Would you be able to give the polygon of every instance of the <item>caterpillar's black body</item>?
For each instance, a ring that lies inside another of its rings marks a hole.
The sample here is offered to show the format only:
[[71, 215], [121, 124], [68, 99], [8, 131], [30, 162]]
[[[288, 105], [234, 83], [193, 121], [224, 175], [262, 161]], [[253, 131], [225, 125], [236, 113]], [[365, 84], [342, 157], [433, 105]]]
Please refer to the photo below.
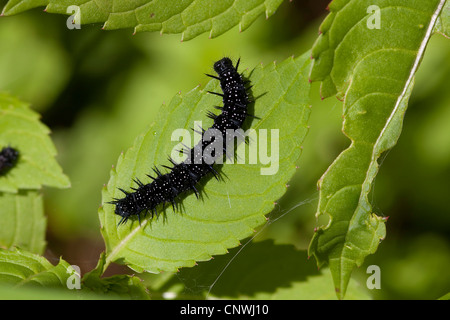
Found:
[[0, 175], [2, 175], [8, 171], [9, 169], [13, 167], [17, 160], [19, 156], [19, 152], [15, 149], [11, 147], [4, 147], [0, 152]]
[[[148, 184], [144, 184], [138, 179], [133, 180], [137, 183], [137, 188], [133, 188], [134, 192], [129, 192], [119, 189], [125, 194], [124, 198], [114, 200], [110, 202], [115, 205], [115, 213], [122, 217], [118, 225], [124, 223], [132, 216], [137, 214], [139, 221], [141, 212], [151, 212], [152, 216], [157, 215], [156, 207], [160, 204], [171, 203], [174, 209], [176, 205], [175, 198], [182, 193], [192, 189], [198, 198], [196, 185], [202, 178], [210, 173], [217, 178], [218, 174], [214, 168], [214, 164], [203, 158], [204, 152], [212, 142], [202, 139], [197, 146], [189, 150], [182, 150], [189, 157], [183, 162], [178, 164], [169, 158], [173, 167], [165, 167], [171, 170], [168, 174], [162, 174], [157, 168], [153, 169], [157, 177], [150, 177], [154, 180]], [[234, 68], [232, 61], [228, 58], [224, 58], [213, 64], [218, 76], [207, 75], [220, 81], [223, 94], [213, 93], [223, 97], [223, 107], [215, 107], [223, 112], [218, 115], [208, 112], [208, 116], [215, 121], [211, 128], [222, 132], [222, 137], [226, 137], [228, 129], [236, 130], [241, 128], [243, 123], [248, 115], [247, 110], [250, 101], [245, 82], [237, 70], [239, 64], [239, 60]], [[226, 152], [226, 143], [224, 138], [223, 152]], [[215, 154], [216, 159], [224, 154]], [[202, 138], [206, 131], [202, 129]]]

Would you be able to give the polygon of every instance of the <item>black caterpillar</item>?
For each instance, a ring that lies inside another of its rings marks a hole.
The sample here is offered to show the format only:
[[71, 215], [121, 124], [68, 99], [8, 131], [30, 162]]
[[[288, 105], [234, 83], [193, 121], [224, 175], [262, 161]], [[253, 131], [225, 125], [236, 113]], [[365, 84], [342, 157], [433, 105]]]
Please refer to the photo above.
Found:
[[[146, 175], [154, 180], [150, 184], [144, 184], [138, 179], [133, 179], [138, 188], [132, 188], [135, 192], [128, 192], [119, 188], [126, 196], [120, 199], [114, 198], [110, 203], [115, 205], [115, 214], [122, 217], [118, 225], [125, 223], [132, 216], [137, 215], [140, 223], [140, 215], [144, 210], [146, 215], [149, 211], [152, 217], [158, 215], [156, 208], [159, 204], [171, 203], [174, 209], [177, 205], [175, 199], [182, 193], [193, 190], [198, 199], [199, 193], [195, 186], [205, 175], [212, 174], [218, 180], [218, 173], [214, 168], [214, 161], [204, 155], [215, 139], [206, 142], [205, 133], [212, 129], [219, 130], [223, 137], [227, 137], [227, 130], [236, 130], [241, 128], [247, 116], [253, 116], [247, 113], [250, 100], [248, 91], [251, 87], [244, 87], [250, 81], [245, 81], [238, 72], [239, 59], [235, 67], [229, 58], [225, 57], [215, 63], [214, 68], [218, 76], [207, 74], [206, 75], [215, 79], [219, 80], [223, 93], [209, 92], [223, 97], [223, 107], [215, 107], [223, 112], [218, 115], [208, 111], [207, 116], [215, 121], [212, 127], [206, 131], [202, 129], [202, 140], [192, 149], [180, 150], [189, 157], [183, 162], [177, 163], [169, 157], [173, 167], [162, 166], [172, 171], [163, 175], [157, 167], [153, 169], [157, 177]], [[227, 142], [223, 141], [223, 148], [217, 152], [210, 152], [215, 160], [227, 153]]]
[[12, 168], [16, 162], [19, 156], [19, 152], [13, 148], [11, 147], [4, 147], [0, 152], [0, 175], [2, 175], [7, 172], [10, 168]]

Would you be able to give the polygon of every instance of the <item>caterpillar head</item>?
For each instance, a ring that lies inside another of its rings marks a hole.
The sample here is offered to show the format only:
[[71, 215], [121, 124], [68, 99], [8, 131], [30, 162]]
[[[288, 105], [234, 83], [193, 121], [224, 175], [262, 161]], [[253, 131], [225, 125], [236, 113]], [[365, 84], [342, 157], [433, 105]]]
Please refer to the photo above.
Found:
[[233, 68], [233, 64], [230, 58], [225, 57], [215, 63], [214, 65], [214, 69], [218, 74], [222, 74], [223, 72], [232, 68]]
[[140, 213], [142, 210], [142, 208], [138, 207], [133, 199], [133, 194], [120, 189], [121, 191], [125, 193], [125, 197], [121, 199], [115, 199], [108, 203], [116, 205], [115, 206], [115, 214], [116, 214], [122, 217], [122, 218], [118, 224], [119, 225], [126, 223], [129, 218], [134, 215], [138, 215], [139, 218]]

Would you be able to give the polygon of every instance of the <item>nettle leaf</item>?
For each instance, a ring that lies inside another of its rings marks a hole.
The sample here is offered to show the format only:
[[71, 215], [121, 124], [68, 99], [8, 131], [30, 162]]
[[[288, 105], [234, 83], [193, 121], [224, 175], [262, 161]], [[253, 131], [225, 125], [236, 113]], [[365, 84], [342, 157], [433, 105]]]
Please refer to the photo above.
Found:
[[436, 32], [440, 33], [445, 36], [445, 37], [450, 38], [450, 2], [447, 0], [441, 13], [436, 23]]
[[91, 291], [99, 295], [106, 295], [106, 297], [117, 297], [136, 300], [137, 299], [144, 300], [148, 300], [150, 297], [141, 279], [135, 276], [125, 275], [116, 275], [109, 277], [102, 277], [102, 275], [106, 261], [106, 257], [104, 253], [102, 253], [97, 264], [96, 268], [84, 275], [82, 281], [86, 292], [87, 291]]
[[70, 183], [68, 177], [63, 174], [62, 170], [54, 158], [56, 154], [56, 150], [51, 140], [48, 135], [50, 131], [46, 126], [39, 121], [40, 116], [29, 108], [29, 105], [13, 97], [6, 94], [0, 94], [0, 148], [7, 146], [15, 148], [20, 154], [16, 165], [5, 174], [0, 177], [0, 192], [7, 192], [16, 193], [20, 189], [40, 189], [43, 185], [62, 188], [70, 187]]
[[[338, 296], [343, 297], [354, 266], [360, 266], [367, 255], [375, 252], [379, 243], [385, 236], [385, 219], [374, 214], [368, 198], [372, 183], [378, 171], [380, 155], [394, 146], [401, 133], [403, 118], [412, 88], [414, 77], [445, 1], [441, 0], [419, 1], [371, 1], [335, 0], [329, 5], [330, 13], [320, 27], [321, 33], [311, 52], [314, 62], [310, 76], [312, 81], [321, 81], [321, 93], [325, 97], [335, 94], [344, 99], [343, 114], [343, 132], [351, 141], [350, 147], [340, 154], [319, 181], [320, 195], [317, 216], [327, 214], [330, 218], [328, 225], [318, 229], [311, 242], [309, 251], [317, 260], [319, 266], [329, 263]], [[376, 13], [380, 18], [380, 29], [367, 27], [376, 22]], [[375, 3], [380, 10], [368, 13], [368, 8]]]
[[69, 271], [70, 266], [67, 262], [61, 259], [56, 266], [52, 265], [48, 260], [43, 257], [20, 249], [11, 250], [0, 249], [0, 283], [15, 287], [28, 286], [34, 286], [50, 288], [61, 287], [66, 288], [66, 284], [67, 280], [71, 274]]
[[42, 196], [39, 192], [33, 191], [21, 191], [17, 194], [5, 193], [0, 193], [0, 221], [2, 221], [2, 226], [0, 229], [0, 247], [7, 248], [11, 248], [16, 246], [34, 253], [42, 254], [45, 248], [46, 219], [44, 215], [44, 209]]
[[308, 73], [310, 64], [308, 54], [297, 58], [290, 58], [278, 65], [258, 66], [254, 70], [245, 72], [253, 85], [253, 96], [258, 97], [252, 112], [261, 119], [251, 119], [245, 124], [258, 132], [258, 139], [263, 138], [262, 129], [267, 129], [267, 141], [251, 141], [249, 145], [255, 144], [258, 149], [266, 146], [271, 153], [278, 152], [271, 147], [272, 129], [279, 132], [279, 161], [272, 164], [277, 167], [273, 175], [261, 175], [261, 169], [271, 165], [261, 163], [259, 159], [257, 164], [224, 164], [220, 169], [225, 181], [217, 181], [213, 178], [208, 179], [199, 186], [203, 188], [201, 200], [196, 199], [195, 194], [190, 194], [182, 200], [182, 212], [173, 212], [171, 207], [165, 210], [165, 217], [150, 221], [146, 219], [139, 225], [137, 220], [130, 221], [125, 225], [117, 226], [120, 217], [114, 214], [115, 206], [106, 202], [122, 196], [118, 187], [128, 190], [135, 186], [132, 180], [139, 177], [146, 184], [152, 180], [146, 176], [154, 165], [171, 165], [167, 159], [178, 142], [171, 142], [172, 131], [181, 128], [188, 129], [194, 126], [194, 121], [201, 121], [204, 128], [210, 127], [213, 121], [204, 115], [216, 105], [222, 105], [221, 98], [207, 93], [208, 90], [220, 92], [218, 80], [211, 80], [203, 90], [196, 88], [184, 95], [176, 95], [169, 105], [163, 105], [158, 116], [159, 121], [151, 125], [146, 132], [137, 137], [133, 147], [120, 156], [116, 167], [112, 170], [109, 184], [102, 190], [103, 206], [99, 211], [102, 232], [106, 245], [106, 265], [113, 261], [127, 264], [136, 271], [175, 271], [179, 268], [194, 266], [197, 261], [209, 260], [214, 255], [227, 253], [227, 248], [238, 246], [240, 240], [254, 234], [255, 228], [266, 222], [265, 215], [273, 209], [274, 202], [286, 192], [286, 184], [296, 171], [296, 163], [300, 156], [302, 142], [307, 132], [307, 122], [310, 114]]
[[[184, 269], [160, 285], [154, 290], [161, 295], [169, 292], [176, 295], [177, 299], [230, 299], [247, 300], [251, 299], [262, 300], [323, 300], [336, 299], [332, 285], [331, 272], [325, 268], [320, 271], [312, 260], [308, 260], [306, 251], [296, 249], [293, 245], [281, 244], [275, 244], [273, 240], [263, 240], [249, 243], [245, 248], [232, 248], [228, 256], [217, 256], [212, 262], [200, 262], [197, 268]], [[351, 299], [365, 300], [370, 298], [366, 289], [353, 279], [350, 283], [346, 298]], [[230, 255], [233, 260], [230, 264]]]
[[[45, 258], [39, 255], [17, 248], [13, 250], [0, 249], [0, 294], [3, 293], [1, 289], [12, 288], [19, 290], [9, 292], [14, 296], [20, 296], [22, 291], [25, 295], [36, 294], [33, 298], [42, 297], [44, 300], [46, 296], [53, 297], [57, 294], [61, 294], [61, 299], [110, 299], [124, 298], [131, 299], [148, 299], [149, 297], [144, 286], [138, 277], [123, 275], [119, 275], [103, 278], [98, 277], [97, 268], [87, 274], [81, 279], [78, 270], [62, 259], [60, 259], [57, 265], [53, 265]], [[99, 261], [100, 266], [105, 261], [102, 256]], [[27, 291], [27, 289], [34, 289], [34, 291]], [[53, 289], [58, 291], [52, 291], [48, 289]]]
[[148, 31], [158, 31], [162, 33], [182, 33], [182, 40], [189, 40], [205, 32], [209, 32], [210, 39], [216, 37], [239, 24], [239, 31], [245, 30], [260, 16], [265, 13], [266, 18], [272, 15], [284, 0], [224, 0], [220, 1], [204, 0], [150, 0], [128, 1], [115, 1], [103, 0], [99, 1], [87, 0], [10, 0], [3, 9], [2, 15], [13, 15], [37, 7], [46, 6], [45, 12], [64, 14], [71, 14], [76, 11], [67, 8], [71, 6], [79, 6], [79, 19], [82, 24], [97, 23], [103, 23], [103, 29], [108, 30], [126, 28], [134, 28], [135, 32]]

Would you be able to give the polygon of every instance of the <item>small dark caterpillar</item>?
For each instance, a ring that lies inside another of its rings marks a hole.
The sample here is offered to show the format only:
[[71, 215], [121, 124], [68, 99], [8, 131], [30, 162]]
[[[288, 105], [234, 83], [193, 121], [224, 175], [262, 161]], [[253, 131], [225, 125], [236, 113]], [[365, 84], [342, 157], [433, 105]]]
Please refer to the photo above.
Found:
[[[244, 81], [238, 71], [239, 59], [235, 67], [230, 59], [225, 57], [215, 63], [213, 68], [219, 76], [206, 75], [219, 80], [223, 93], [209, 92], [223, 97], [223, 107], [215, 107], [223, 112], [218, 115], [208, 111], [207, 116], [215, 121], [212, 127], [206, 131], [202, 129], [202, 140], [194, 148], [181, 151], [189, 157], [183, 162], [177, 163], [168, 157], [174, 167], [162, 166], [172, 171], [163, 175], [158, 168], [154, 167], [155, 177], [146, 175], [154, 180], [150, 184], [144, 184], [138, 179], [133, 179], [138, 188], [132, 188], [135, 192], [128, 192], [119, 188], [126, 196], [120, 199], [114, 198], [110, 203], [115, 205], [115, 214], [122, 217], [119, 224], [126, 223], [131, 216], [137, 215], [140, 223], [140, 212], [151, 213], [151, 217], [159, 215], [156, 208], [159, 204], [171, 203], [174, 209], [177, 205], [175, 199], [182, 193], [192, 190], [198, 198], [199, 193], [195, 186], [202, 178], [210, 173], [218, 180], [218, 173], [214, 168], [214, 162], [204, 156], [215, 140], [206, 141], [205, 134], [211, 129], [220, 131], [222, 137], [226, 137], [230, 129], [235, 130], [240, 129], [247, 116], [252, 116], [247, 113], [247, 109], [250, 102], [248, 93], [245, 84], [250, 81]], [[217, 152], [211, 152], [212, 158], [217, 159], [227, 153], [227, 144], [224, 140], [223, 148]]]
[[8, 170], [14, 166], [19, 156], [19, 152], [13, 148], [9, 147], [4, 147], [0, 152], [0, 175], [2, 175], [8, 171]]

